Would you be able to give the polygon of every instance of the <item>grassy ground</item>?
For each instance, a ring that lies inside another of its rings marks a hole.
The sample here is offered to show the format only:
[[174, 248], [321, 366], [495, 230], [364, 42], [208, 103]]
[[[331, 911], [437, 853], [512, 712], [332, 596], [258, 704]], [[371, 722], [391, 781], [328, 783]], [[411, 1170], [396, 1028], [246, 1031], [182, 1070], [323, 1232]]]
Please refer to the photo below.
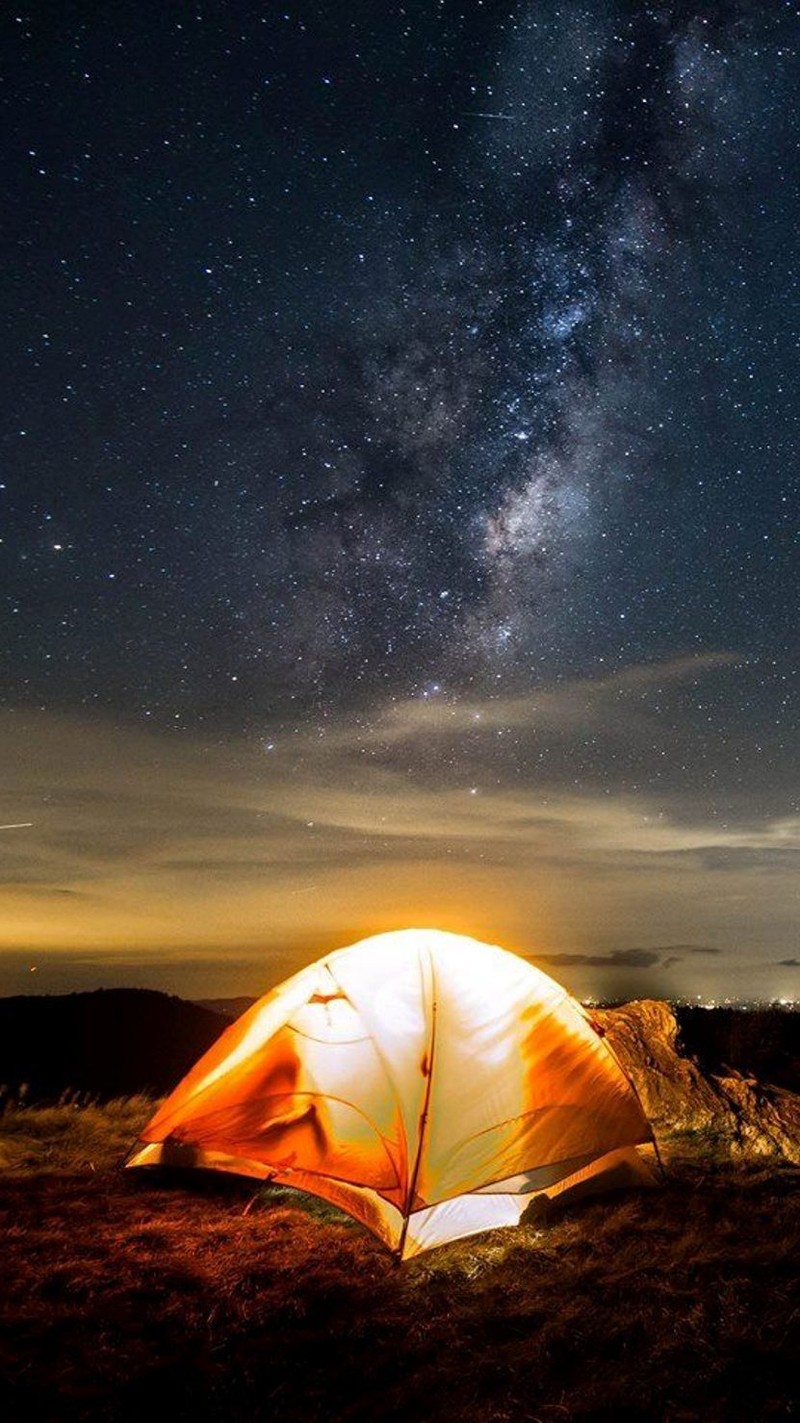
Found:
[[103, 1108], [19, 1112], [1, 1118], [0, 1233], [5, 1283], [0, 1295], [0, 1416], [5, 1420], [105, 1419], [120, 1423], [157, 1413], [171, 1419], [312, 1423], [445, 1420], [449, 1423], [559, 1423], [563, 1420], [745, 1420], [749, 1423], [797, 1417], [800, 1346], [800, 1172], [773, 1162], [733, 1163], [690, 1138], [668, 1146], [670, 1178], [661, 1190], [584, 1206], [560, 1217], [456, 1244], [397, 1267], [375, 1239], [328, 1207], [288, 1192], [253, 1191], [252, 1183], [194, 1175], [174, 1184], [113, 1167], [150, 1108], [136, 1100]]

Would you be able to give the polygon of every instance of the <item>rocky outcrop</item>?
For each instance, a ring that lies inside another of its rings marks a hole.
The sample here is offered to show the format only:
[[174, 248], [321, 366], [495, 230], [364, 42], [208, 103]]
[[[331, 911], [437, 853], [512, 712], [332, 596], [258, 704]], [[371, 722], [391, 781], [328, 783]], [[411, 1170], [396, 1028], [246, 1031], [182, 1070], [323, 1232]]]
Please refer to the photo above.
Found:
[[673, 1009], [664, 1002], [644, 1000], [605, 1010], [595, 1010], [592, 1016], [634, 1084], [658, 1137], [681, 1133], [704, 1133], [717, 1138], [734, 1153], [781, 1156], [800, 1165], [800, 1095], [736, 1072], [724, 1075], [704, 1074], [694, 1060], [680, 1051], [677, 1020]]

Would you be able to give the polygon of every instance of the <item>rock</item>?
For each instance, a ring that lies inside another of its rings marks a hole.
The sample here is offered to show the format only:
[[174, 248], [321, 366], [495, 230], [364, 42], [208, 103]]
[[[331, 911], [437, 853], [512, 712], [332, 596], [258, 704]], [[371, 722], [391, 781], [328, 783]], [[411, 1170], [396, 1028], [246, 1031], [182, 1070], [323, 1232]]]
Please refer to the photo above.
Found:
[[776, 1155], [800, 1165], [800, 1095], [736, 1072], [725, 1076], [705, 1075], [693, 1059], [681, 1053], [678, 1043], [678, 1024], [673, 1009], [664, 1002], [645, 1000], [606, 1010], [593, 1010], [592, 1017], [605, 1034], [609, 1044], [633, 1082], [657, 1136], [679, 1133], [707, 1133], [717, 1138], [736, 1154]]

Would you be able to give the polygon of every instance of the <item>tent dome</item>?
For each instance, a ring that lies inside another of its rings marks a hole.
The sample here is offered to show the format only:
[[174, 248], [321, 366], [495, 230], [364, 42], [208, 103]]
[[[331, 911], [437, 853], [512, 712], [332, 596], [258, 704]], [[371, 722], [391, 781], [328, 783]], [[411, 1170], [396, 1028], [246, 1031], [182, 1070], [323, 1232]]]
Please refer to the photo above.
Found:
[[365, 1224], [403, 1258], [449, 1240], [518, 1221], [532, 1193], [554, 1193], [609, 1172], [646, 1176], [634, 1147], [653, 1138], [636, 1094], [602, 1036], [566, 990], [525, 960], [498, 947], [436, 930], [407, 930], [378, 935], [332, 953], [277, 986], [227, 1029], [157, 1111], [127, 1165], [185, 1164], [239, 1173], [304, 1189], [333, 1202]]

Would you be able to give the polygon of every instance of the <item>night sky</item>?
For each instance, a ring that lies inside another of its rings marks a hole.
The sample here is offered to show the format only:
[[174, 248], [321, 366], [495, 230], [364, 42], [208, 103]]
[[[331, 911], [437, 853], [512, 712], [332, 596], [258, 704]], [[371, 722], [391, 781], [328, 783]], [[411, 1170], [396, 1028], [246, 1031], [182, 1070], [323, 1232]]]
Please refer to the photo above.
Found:
[[272, 5], [40, 0], [1, 17], [3, 393], [0, 442], [0, 991], [31, 993], [132, 982], [184, 993], [258, 992], [325, 950], [379, 929], [429, 923], [519, 949], [578, 993], [800, 998], [800, 790], [797, 777], [798, 683], [798, 16], [795, 4], [408, 0]]

